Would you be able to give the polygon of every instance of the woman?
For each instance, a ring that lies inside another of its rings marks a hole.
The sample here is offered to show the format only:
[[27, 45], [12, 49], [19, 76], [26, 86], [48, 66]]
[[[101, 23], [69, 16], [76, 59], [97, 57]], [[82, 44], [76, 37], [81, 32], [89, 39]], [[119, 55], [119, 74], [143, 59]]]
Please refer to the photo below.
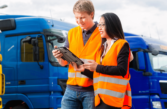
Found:
[[[91, 72], [89, 71], [94, 71], [93, 75], [95, 99], [95, 108], [98, 109], [113, 109], [130, 108], [131, 106], [131, 96], [129, 95], [131, 91], [129, 83], [130, 78], [129, 69], [130, 54], [130, 49], [128, 44], [124, 37], [124, 35], [121, 23], [117, 15], [113, 13], [106, 13], [101, 16], [98, 26], [102, 38], [106, 40], [102, 46], [99, 50], [96, 55], [96, 62], [94, 61], [87, 61], [90, 62], [83, 65], [84, 66], [79, 66], [79, 68], [77, 68], [75, 63], [72, 63], [74, 67], [74, 69], [78, 71], [79, 70], [85, 71], [81, 73], [84, 74], [90, 77], [91, 79]], [[84, 70], [84, 69], [88, 69], [89, 70]]]

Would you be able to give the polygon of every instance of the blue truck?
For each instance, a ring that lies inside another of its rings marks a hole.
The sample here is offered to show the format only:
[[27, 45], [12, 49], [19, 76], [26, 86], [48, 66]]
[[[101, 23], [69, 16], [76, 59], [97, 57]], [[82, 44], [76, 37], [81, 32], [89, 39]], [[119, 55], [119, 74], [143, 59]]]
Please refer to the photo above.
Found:
[[[77, 25], [72, 24], [49, 18], [43, 17], [30, 16], [22, 15], [0, 15], [0, 53], [3, 58], [2, 63], [1, 61], [3, 72], [5, 75], [5, 93], [2, 98], [3, 109], [61, 109], [61, 100], [64, 93], [66, 87], [66, 83], [68, 76], [68, 66], [63, 67], [58, 64], [57, 60], [53, 57], [52, 52], [54, 45], [63, 46], [65, 38], [69, 30]], [[128, 41], [132, 52], [134, 56], [134, 60], [130, 64], [130, 70], [131, 78], [130, 82], [132, 90], [132, 109], [163, 109], [167, 108], [167, 43], [152, 39], [129, 33], [124, 33], [127, 41]]]

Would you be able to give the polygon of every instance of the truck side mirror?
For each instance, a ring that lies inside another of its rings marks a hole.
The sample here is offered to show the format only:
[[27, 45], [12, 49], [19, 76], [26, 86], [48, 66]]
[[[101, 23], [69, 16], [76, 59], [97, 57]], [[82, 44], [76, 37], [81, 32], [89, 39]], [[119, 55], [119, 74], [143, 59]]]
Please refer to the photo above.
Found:
[[39, 61], [39, 51], [38, 42], [37, 38], [33, 39], [32, 37], [28, 36], [21, 41], [24, 43], [28, 43], [33, 45], [33, 53], [34, 61]]
[[39, 61], [39, 53], [38, 40], [37, 39], [33, 39], [32, 38], [31, 43], [33, 46], [33, 53], [34, 61]]
[[141, 51], [139, 52], [137, 52], [136, 55], [137, 69], [144, 71], [146, 70], [145, 60], [144, 55], [145, 54]]
[[27, 38], [22, 39], [23, 44], [24, 43], [28, 43], [31, 44], [31, 39], [33, 39], [29, 36], [25, 37]]
[[159, 54], [159, 51], [157, 50], [153, 50], [151, 51], [152, 55], [154, 55], [155, 56]]
[[58, 42], [61, 43], [65, 42], [65, 38], [61, 37], [59, 39], [58, 37]]

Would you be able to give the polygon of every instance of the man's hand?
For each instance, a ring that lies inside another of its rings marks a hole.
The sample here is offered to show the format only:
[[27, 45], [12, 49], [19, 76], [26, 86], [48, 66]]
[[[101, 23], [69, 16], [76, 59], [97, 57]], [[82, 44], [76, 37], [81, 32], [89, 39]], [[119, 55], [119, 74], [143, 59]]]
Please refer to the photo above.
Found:
[[89, 70], [92, 71], [96, 71], [97, 66], [98, 64], [94, 61], [87, 61], [90, 63], [83, 64], [84, 68]]
[[[59, 50], [55, 49], [52, 51], [53, 56], [58, 59], [60, 59], [63, 55]], [[57, 48], [57, 46], [54, 46], [54, 48]]]
[[75, 71], [83, 72], [85, 70], [83, 66], [83, 65], [78, 66], [75, 62], [72, 62], [71, 64], [73, 67]]

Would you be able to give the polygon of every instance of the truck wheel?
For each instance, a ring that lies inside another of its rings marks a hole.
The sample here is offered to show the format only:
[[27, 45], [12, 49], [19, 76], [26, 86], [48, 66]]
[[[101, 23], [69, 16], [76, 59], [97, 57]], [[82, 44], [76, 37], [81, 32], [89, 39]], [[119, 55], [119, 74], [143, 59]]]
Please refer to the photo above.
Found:
[[22, 106], [16, 106], [11, 109], [28, 109], [26, 107]]

